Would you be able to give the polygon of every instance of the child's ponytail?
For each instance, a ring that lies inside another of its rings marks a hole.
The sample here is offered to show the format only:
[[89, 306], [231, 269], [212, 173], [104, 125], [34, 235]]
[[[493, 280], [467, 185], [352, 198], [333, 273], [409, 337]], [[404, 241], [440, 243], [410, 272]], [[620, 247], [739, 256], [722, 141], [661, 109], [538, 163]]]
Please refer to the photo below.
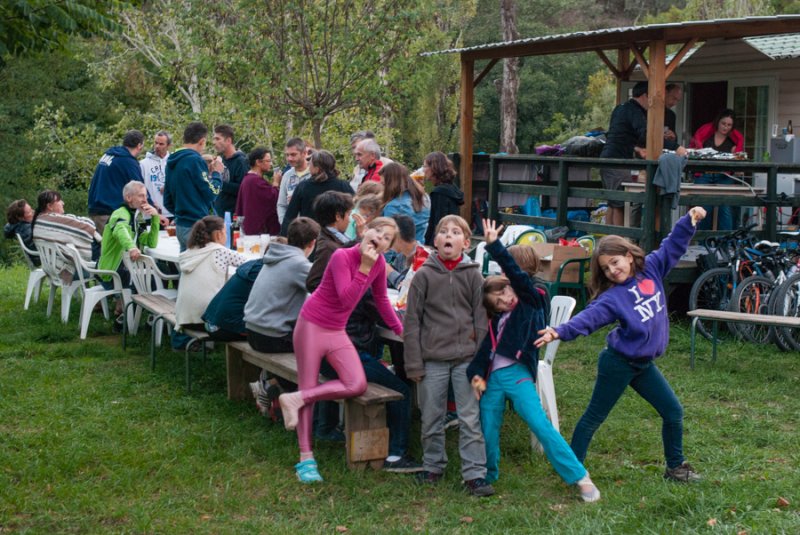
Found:
[[206, 216], [195, 223], [191, 230], [187, 243], [187, 248], [203, 248], [209, 243], [213, 241], [213, 232], [225, 230], [225, 225], [223, 219], [217, 216]]

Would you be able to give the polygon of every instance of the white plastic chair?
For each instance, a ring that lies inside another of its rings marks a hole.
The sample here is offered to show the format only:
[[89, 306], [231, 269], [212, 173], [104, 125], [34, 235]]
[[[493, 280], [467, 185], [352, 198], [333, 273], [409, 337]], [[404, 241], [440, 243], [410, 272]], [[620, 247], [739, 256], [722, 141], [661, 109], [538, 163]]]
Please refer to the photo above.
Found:
[[42, 281], [47, 278], [47, 275], [41, 267], [39, 267], [34, 263], [33, 258], [39, 258], [38, 252], [27, 248], [21, 236], [16, 234], [18, 241], [23, 252], [23, 255], [30, 270], [23, 309], [28, 310], [32, 298], [35, 303], [38, 302], [41, 290]]
[[498, 264], [494, 261], [489, 259], [488, 255], [485, 250], [486, 246], [486, 242], [480, 242], [475, 249], [475, 261], [480, 266], [484, 276], [491, 275], [497, 275], [502, 273], [502, 271]]
[[526, 225], [511, 225], [506, 227], [500, 239], [501, 243], [507, 247], [514, 244], [519, 236], [525, 232], [535, 230], [533, 227]]
[[[97, 302], [101, 303], [104, 316], [108, 321], [110, 315], [107, 301], [107, 297], [119, 296], [125, 305], [131, 300], [131, 293], [129, 289], [123, 287], [120, 276], [116, 271], [97, 269], [90, 266], [82, 257], [73, 245], [65, 245], [63, 251], [64, 255], [70, 258], [78, 269], [76, 275], [80, 285], [83, 295], [80, 318], [80, 338], [85, 339], [87, 335], [92, 312]], [[113, 283], [113, 289], [107, 290], [99, 283], [99, 276], [110, 276]]]
[[42, 269], [48, 278], [50, 285], [47, 310], [47, 317], [51, 314], [57, 288], [61, 288], [61, 319], [63, 323], [67, 323], [69, 318], [70, 306], [73, 294], [80, 288], [80, 281], [75, 276], [71, 282], [65, 281], [61, 276], [62, 270], [77, 271], [72, 261], [63, 255], [58, 244], [39, 239], [34, 239], [41, 262]]
[[[162, 272], [157, 266], [153, 258], [142, 254], [137, 261], [132, 261], [129, 252], [124, 252], [123, 257], [123, 263], [129, 272], [133, 286], [139, 295], [161, 295], [173, 301], [177, 300], [177, 289], [165, 288], [165, 281], [178, 280], [180, 274], [169, 275]], [[134, 317], [129, 330], [132, 335], [136, 335], [141, 317], [141, 307], [135, 306]], [[163, 322], [159, 321], [159, 325], [153, 325], [156, 346], [161, 346], [162, 330]]]
[[[560, 430], [552, 370], [553, 362], [561, 340], [554, 340], [545, 346], [544, 358], [539, 361], [537, 370], [536, 387], [543, 408], [556, 431]], [[557, 295], [553, 297], [551, 301], [550, 327], [557, 327], [569, 319], [576, 305], [576, 301], [573, 297]], [[534, 450], [542, 453], [543, 449], [535, 435], [531, 432], [531, 443]]]

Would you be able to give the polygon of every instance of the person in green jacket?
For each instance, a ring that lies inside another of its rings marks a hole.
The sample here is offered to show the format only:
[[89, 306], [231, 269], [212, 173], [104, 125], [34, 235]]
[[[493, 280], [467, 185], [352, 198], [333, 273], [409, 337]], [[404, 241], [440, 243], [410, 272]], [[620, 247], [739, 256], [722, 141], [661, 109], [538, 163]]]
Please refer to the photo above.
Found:
[[[132, 260], [136, 261], [142, 253], [140, 248], [157, 246], [160, 224], [158, 212], [152, 205], [148, 204], [146, 187], [142, 182], [130, 181], [123, 189], [124, 204], [112, 213], [104, 230], [103, 235], [101, 254], [97, 265], [98, 269], [116, 271], [120, 274], [124, 288], [130, 286], [130, 275], [122, 263], [123, 252], [129, 251]], [[110, 276], [103, 276], [102, 285], [107, 289], [113, 288], [113, 283]], [[144, 216], [149, 216], [149, 230]]]

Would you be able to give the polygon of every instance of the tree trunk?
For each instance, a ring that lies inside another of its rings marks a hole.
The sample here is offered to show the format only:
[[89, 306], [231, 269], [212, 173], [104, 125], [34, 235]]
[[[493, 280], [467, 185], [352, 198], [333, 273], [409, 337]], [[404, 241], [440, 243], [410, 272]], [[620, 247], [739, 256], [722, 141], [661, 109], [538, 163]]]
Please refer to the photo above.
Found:
[[[515, 154], [519, 152], [516, 142], [517, 110], [517, 98], [519, 83], [519, 58], [506, 58], [504, 62], [500, 104], [501, 118], [500, 151]], [[515, 40], [519, 38], [516, 26], [516, 0], [500, 0], [501, 27], [504, 41]]]
[[312, 121], [313, 138], [316, 149], [322, 149], [321, 133], [323, 120], [316, 118], [315, 117]]

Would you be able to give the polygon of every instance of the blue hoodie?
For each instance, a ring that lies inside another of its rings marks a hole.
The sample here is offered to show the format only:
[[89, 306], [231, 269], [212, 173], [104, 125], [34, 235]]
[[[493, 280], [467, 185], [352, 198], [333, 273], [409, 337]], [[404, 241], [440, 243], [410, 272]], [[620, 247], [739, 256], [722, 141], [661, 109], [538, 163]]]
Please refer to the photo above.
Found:
[[139, 162], [131, 153], [129, 149], [123, 146], [116, 146], [107, 150], [98, 163], [90, 184], [88, 196], [88, 210], [91, 215], [109, 215], [125, 203], [122, 192], [125, 185], [133, 179], [144, 183]]
[[220, 174], [215, 172], [209, 177], [208, 166], [198, 151], [192, 149], [182, 148], [171, 154], [167, 160], [164, 191], [164, 207], [174, 215], [176, 224], [185, 227], [190, 227], [197, 221], [208, 215], [213, 213], [213, 204], [220, 190], [221, 179]]

